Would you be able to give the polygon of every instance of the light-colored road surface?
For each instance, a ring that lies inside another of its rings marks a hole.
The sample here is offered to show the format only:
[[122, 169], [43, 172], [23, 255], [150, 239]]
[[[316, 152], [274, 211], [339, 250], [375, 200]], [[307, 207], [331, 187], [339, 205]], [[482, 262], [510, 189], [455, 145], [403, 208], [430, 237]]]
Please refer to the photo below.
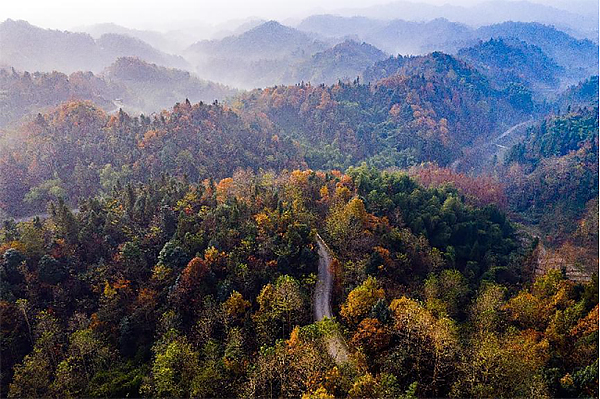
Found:
[[500, 135], [493, 140], [493, 143], [495, 143], [503, 138], [512, 134], [519, 129], [530, 126], [535, 122], [533, 118], [529, 120], [525, 121], [515, 125], [508, 129]]
[[[38, 217], [43, 220], [43, 219], [47, 219], [51, 216], [47, 213], [44, 213], [40, 214], [15, 218], [14, 220], [16, 223], [27, 222], [31, 221], [37, 217]], [[12, 218], [7, 218], [5, 219], [9, 220]]]
[[[515, 142], [515, 140], [524, 135], [526, 129], [535, 123], [535, 119], [529, 119], [529, 120], [516, 124], [490, 140], [470, 149], [472, 153], [468, 158], [483, 160], [491, 160], [495, 154], [500, 160]], [[452, 163], [450, 167], [453, 171], [458, 172], [460, 167], [464, 162], [466, 158], [459, 158]]]
[[[315, 320], [320, 321], [326, 317], [332, 318], [331, 300], [333, 283], [333, 276], [331, 268], [331, 257], [328, 249], [321, 237], [317, 234], [316, 240], [317, 240], [319, 258], [318, 279], [315, 291], [314, 304], [314, 312]], [[347, 346], [340, 334], [337, 332], [326, 338], [327, 351], [337, 364], [341, 364], [347, 362], [349, 358], [349, 352]]]
[[[15, 223], [28, 222], [33, 220], [37, 217], [38, 217], [43, 220], [46, 219], [50, 218], [50, 214], [46, 213], [42, 213], [33, 215], [27, 216], [25, 216], [17, 218], [7, 217], [0, 218], [0, 222], [2, 220], [11, 220], [11, 219], [15, 221]], [[78, 214], [79, 212], [79, 208], [74, 208], [70, 210], [73, 214]]]

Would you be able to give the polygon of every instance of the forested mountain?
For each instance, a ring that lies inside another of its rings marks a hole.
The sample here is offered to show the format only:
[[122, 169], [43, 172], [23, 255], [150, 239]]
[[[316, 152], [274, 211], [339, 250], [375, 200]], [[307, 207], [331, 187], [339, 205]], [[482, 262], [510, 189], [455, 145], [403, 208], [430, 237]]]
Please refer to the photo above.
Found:
[[572, 107], [583, 106], [592, 106], [599, 103], [599, 92], [598, 94], [599, 83], [598, 74], [575, 85], [570, 87], [562, 93], [558, 99], [557, 103], [563, 112], [568, 110]]
[[126, 90], [120, 97], [123, 109], [141, 112], [148, 114], [152, 112], [158, 112], [186, 99], [193, 102], [212, 102], [216, 100], [223, 100], [236, 94], [238, 91], [216, 83], [200, 79], [187, 71], [162, 67], [155, 64], [149, 64], [138, 58], [128, 57], [120, 57], [101, 74], [107, 81], [124, 86]]
[[126, 57], [118, 59], [100, 74], [96, 75], [91, 72], [75, 72], [68, 76], [60, 72], [44, 73], [17, 72], [13, 69], [0, 69], [0, 86], [2, 90], [0, 98], [0, 127], [17, 122], [25, 115], [31, 115], [68, 101], [89, 100], [107, 112], [114, 112], [120, 108], [136, 113], [142, 112], [147, 114], [160, 111], [179, 101], [183, 102], [186, 98], [194, 102], [222, 100], [238, 92], [221, 85], [200, 80], [186, 71], [166, 68], [147, 63], [137, 58]]
[[313, 54], [328, 49], [328, 45], [298, 30], [282, 25], [275, 21], [268, 21], [239, 35], [230, 36], [220, 40], [202, 41], [194, 44], [187, 49], [185, 54], [201, 76], [238, 87], [251, 88], [271, 85], [284, 82], [284, 74], [289, 73], [295, 64], [310, 58]]
[[[323, 86], [286, 86], [250, 92], [240, 97], [240, 108], [248, 112], [265, 114], [288, 134], [303, 143], [307, 149], [307, 154], [315, 163], [309, 163], [313, 168], [347, 167], [362, 159], [377, 163], [379, 167], [398, 166], [403, 167], [419, 161], [434, 160], [444, 165], [459, 155], [459, 147], [499, 130], [503, 123], [510, 123], [524, 117], [526, 110], [515, 109], [504, 95], [491, 89], [483, 77], [474, 70], [451, 57], [439, 54], [430, 56], [442, 69], [419, 69], [420, 73], [395, 74], [374, 84], [340, 84], [329, 87]], [[465, 75], [447, 72], [452, 69], [453, 61], [466, 70]], [[469, 84], [463, 84], [466, 78]]]
[[20, 133], [19, 144], [2, 152], [2, 204], [11, 215], [39, 208], [59, 191], [72, 201], [111, 187], [102, 185], [103, 176], [137, 181], [164, 172], [195, 179], [209, 177], [218, 178], [229, 175], [238, 167], [277, 170], [305, 165], [317, 169], [345, 168], [363, 161], [382, 167], [405, 167], [421, 161], [435, 161], [444, 166], [460, 156], [462, 147], [494, 135], [504, 127], [527, 117], [527, 113], [505, 98], [504, 93], [494, 91], [483, 77], [458, 60], [441, 53], [412, 64], [412, 73], [392, 76], [375, 84], [339, 83], [332, 86], [314, 85], [279, 86], [240, 94], [229, 106], [182, 103], [172, 110], [153, 117], [135, 117], [122, 113], [111, 118], [90, 104], [69, 103], [46, 115], [41, 115]]
[[315, 54], [308, 60], [300, 63], [283, 79], [287, 82], [306, 82], [331, 84], [341, 80], [346, 81], [355, 79], [369, 66], [388, 57], [385, 53], [367, 43], [359, 43], [352, 40], [347, 40], [327, 50]]
[[[494, 160], [484, 160], [488, 155], [483, 148], [463, 159], [463, 163], [472, 162], [493, 175], [475, 177], [434, 165], [421, 165], [410, 169], [409, 174], [428, 187], [443, 187], [449, 184], [457, 188], [467, 201], [479, 206], [491, 203], [497, 204], [509, 211], [512, 218], [526, 225], [526, 229], [539, 237], [542, 246], [538, 254], [540, 267], [567, 267], [569, 276], [580, 278], [597, 272], [598, 249], [598, 106], [597, 101], [586, 107], [581, 108], [573, 106], [568, 113], [547, 116], [510, 141], [518, 143], [503, 151], [506, 155]], [[509, 144], [505, 141], [492, 141], [492, 144], [502, 143]], [[465, 147], [465, 152], [473, 151]]]
[[107, 111], [114, 109], [112, 100], [119, 97], [123, 92], [123, 88], [108, 82], [90, 72], [74, 72], [70, 76], [59, 72], [45, 73], [36, 72], [32, 74], [28, 72], [20, 73], [11, 68], [0, 68], [0, 128], [5, 127], [11, 123], [16, 124], [22, 117], [55, 107], [64, 102], [72, 100], [88, 100]]
[[549, 117], [529, 130], [523, 142], [512, 147], [508, 153], [502, 171], [510, 205], [520, 220], [533, 228], [541, 237], [542, 242], [550, 248], [539, 251], [539, 268], [543, 272], [549, 268], [561, 267], [567, 270], [568, 275], [577, 276], [598, 273], [598, 120], [598, 105], [597, 101], [588, 108], [573, 108], [567, 113]]
[[484, 40], [494, 37], [510, 37], [517, 38], [539, 48], [561, 66], [574, 75], [576, 80], [580, 80], [587, 76], [598, 73], [599, 45], [587, 39], [579, 40], [551, 26], [544, 25], [537, 23], [505, 22], [500, 24], [482, 27], [477, 30], [477, 36]]
[[368, 82], [375, 82], [380, 79], [393, 78], [399, 76], [420, 76], [425, 79], [440, 79], [446, 84], [455, 85], [465, 85], [462, 89], [476, 93], [480, 96], [489, 97], [504, 103], [508, 103], [525, 114], [534, 113], [536, 106], [531, 91], [522, 85], [517, 84], [501, 87], [489, 80], [475, 68], [456, 57], [439, 52], [435, 52], [425, 56], [402, 56], [392, 57], [374, 64], [363, 72], [363, 79]]
[[19, 70], [46, 72], [59, 71], [65, 73], [70, 73], [78, 71], [88, 71], [99, 72], [121, 56], [135, 56], [147, 61], [170, 67], [187, 68], [187, 63], [183, 58], [167, 54], [157, 50], [138, 39], [124, 35], [112, 34], [103, 35], [95, 41], [89, 34], [43, 29], [34, 26], [24, 21], [15, 21], [8, 19], [0, 24], [0, 65], [11, 66]]
[[64, 197], [72, 203], [77, 199], [103, 192], [108, 194], [116, 182], [145, 181], [152, 176], [168, 173], [182, 177], [186, 176], [194, 181], [200, 178], [218, 178], [232, 174], [236, 169], [249, 167], [281, 170], [286, 168], [303, 166], [297, 148], [284, 137], [279, 140], [269, 126], [245, 121], [240, 115], [220, 105], [197, 104], [192, 107], [188, 101], [177, 105], [171, 111], [152, 116], [131, 117], [122, 111], [110, 117], [90, 103], [73, 102], [63, 104], [50, 114], [41, 115], [25, 127], [18, 143], [2, 151], [0, 191], [2, 207], [11, 214], [43, 209], [47, 200], [51, 198]]
[[378, 62], [365, 70], [363, 74], [363, 79], [369, 82], [375, 82], [382, 79], [400, 75], [404, 76], [417, 75], [427, 78], [438, 76], [441, 78], [454, 79], [462, 79], [472, 87], [481, 90], [491, 90], [489, 81], [478, 71], [472, 66], [454, 56], [439, 52], [434, 52], [424, 56], [402, 56], [392, 57]]
[[472, 47], [461, 49], [457, 56], [475, 67], [499, 88], [506, 87], [511, 84], [520, 84], [535, 90], [549, 90], [556, 89], [560, 82], [560, 77], [564, 76], [565, 70], [551, 59], [538, 47], [516, 39], [493, 38], [488, 41], [480, 43]]

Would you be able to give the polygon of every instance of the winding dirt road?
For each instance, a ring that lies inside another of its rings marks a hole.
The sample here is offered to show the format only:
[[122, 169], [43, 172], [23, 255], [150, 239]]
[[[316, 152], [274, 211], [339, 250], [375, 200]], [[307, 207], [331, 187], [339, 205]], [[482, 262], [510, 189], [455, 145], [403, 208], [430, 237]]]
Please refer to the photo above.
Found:
[[[16, 218], [12, 217], [2, 217], [1, 216], [0, 221], [5, 220], [14, 220], [15, 223], [29, 222], [34, 220], [37, 216], [38, 217], [43, 220], [46, 219], [50, 218], [50, 214], [48, 213], [41, 213], [39, 214], [38, 214], [26, 216]], [[74, 214], [78, 214], [79, 212], [79, 208], [73, 208], [69, 210]]]
[[505, 131], [500, 135], [494, 139], [491, 143], [496, 143], [503, 138], [512, 134], [519, 129], [528, 127], [535, 123], [535, 121], [533, 118], [526, 121], [517, 124], [513, 126]]
[[[320, 236], [317, 234], [316, 239], [318, 247], [319, 260], [318, 275], [314, 298], [314, 312], [315, 320], [320, 321], [326, 318], [332, 318], [331, 300], [333, 281], [333, 275], [331, 269], [331, 258], [329, 249]], [[349, 352], [347, 346], [339, 332], [337, 332], [326, 338], [326, 344], [328, 352], [338, 365], [347, 362], [349, 358]]]
[[[495, 137], [477, 146], [470, 149], [471, 154], [465, 157], [456, 160], [449, 166], [453, 171], [458, 172], [460, 167], [466, 160], [467, 164], [472, 163], [472, 160], [477, 160], [477, 162], [485, 161], [489, 162], [495, 154], [500, 159], [509, 148], [515, 144], [514, 140], [523, 135], [528, 127], [534, 125], [535, 121], [533, 118], [514, 125]], [[480, 164], [481, 168], [486, 165]], [[505, 141], [504, 138], [512, 140]], [[514, 135], [517, 137], [510, 137]]]

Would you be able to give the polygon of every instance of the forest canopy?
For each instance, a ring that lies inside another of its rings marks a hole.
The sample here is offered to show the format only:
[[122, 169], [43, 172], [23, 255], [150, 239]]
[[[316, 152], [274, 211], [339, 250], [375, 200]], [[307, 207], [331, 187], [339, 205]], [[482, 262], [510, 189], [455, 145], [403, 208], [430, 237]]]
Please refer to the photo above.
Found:
[[[554, 271], [529, 284], [523, 266], [531, 261], [533, 247], [518, 240], [513, 226], [495, 206], [474, 207], [465, 203], [454, 189], [426, 189], [403, 173], [383, 173], [366, 165], [343, 172], [292, 171], [281, 175], [240, 171], [225, 179], [192, 184], [166, 177], [138, 185], [128, 184], [107, 197], [85, 200], [75, 214], [61, 201], [52, 204], [49, 219], [17, 223], [6, 222], [0, 231], [2, 260], [1, 308], [3, 321], [2, 368], [14, 372], [2, 376], [9, 396], [264, 396], [334, 395], [339, 396], [478, 396], [485, 395], [522, 396], [535, 391], [539, 396], [592, 395], [597, 391], [597, 279], [585, 284], [576, 284]], [[324, 348], [331, 326], [312, 322], [311, 300], [316, 280], [318, 257], [314, 237], [320, 231], [337, 256], [334, 306], [342, 316], [334, 322], [347, 338], [351, 361], [342, 365], [334, 364]], [[492, 367], [489, 379], [480, 367]]]
[[[182, 24], [168, 33], [138, 30], [112, 24], [82, 27], [87, 33], [45, 29], [10, 19], [0, 24], [0, 225], [0, 397], [210, 397], [392, 398], [463, 397], [598, 397], [598, 75], [597, 25], [588, 16], [522, 1], [507, 11], [552, 19], [552, 26], [534, 22], [505, 22], [498, 2], [473, 6], [401, 5], [406, 13], [454, 12], [455, 19], [395, 20], [397, 3], [362, 10], [381, 17], [312, 16], [291, 27], [272, 20], [250, 19], [220, 26], [211, 38], [199, 36], [204, 27]], [[455, 22], [476, 17], [477, 27]]]

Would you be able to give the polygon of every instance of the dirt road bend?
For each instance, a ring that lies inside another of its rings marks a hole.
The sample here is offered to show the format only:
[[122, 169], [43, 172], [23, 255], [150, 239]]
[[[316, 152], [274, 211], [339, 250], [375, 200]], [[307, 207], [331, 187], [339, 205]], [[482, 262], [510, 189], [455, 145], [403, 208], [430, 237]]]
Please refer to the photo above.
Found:
[[[316, 286], [314, 300], [314, 312], [315, 320], [320, 321], [326, 317], [332, 318], [331, 300], [333, 284], [333, 274], [331, 268], [331, 257], [329, 249], [320, 236], [317, 234], [316, 239], [318, 247], [319, 260], [318, 273], [318, 280]], [[349, 358], [349, 352], [347, 346], [338, 331], [326, 339], [326, 344], [328, 352], [338, 365], [347, 362]]]

